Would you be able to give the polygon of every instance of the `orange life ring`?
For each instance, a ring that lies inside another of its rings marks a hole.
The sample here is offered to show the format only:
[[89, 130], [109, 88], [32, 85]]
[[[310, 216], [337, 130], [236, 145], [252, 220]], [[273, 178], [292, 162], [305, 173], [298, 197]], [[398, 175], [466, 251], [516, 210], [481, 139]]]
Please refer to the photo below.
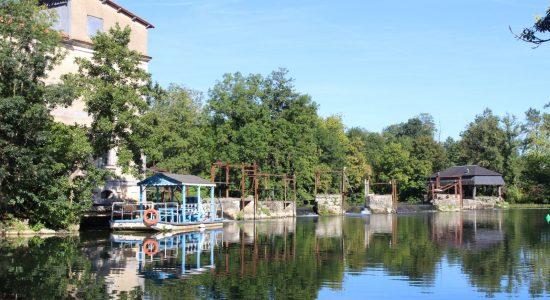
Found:
[[157, 254], [159, 251], [159, 245], [157, 241], [153, 239], [148, 239], [150, 240], [146, 240], [143, 245], [143, 252], [147, 255], [153, 256]]
[[[155, 225], [159, 220], [160, 216], [158, 211], [152, 208], [149, 208], [151, 209], [146, 210], [144, 214], [143, 219], [144, 223], [149, 226]], [[155, 218], [151, 219], [148, 218], [149, 214], [151, 214], [155, 215]]]

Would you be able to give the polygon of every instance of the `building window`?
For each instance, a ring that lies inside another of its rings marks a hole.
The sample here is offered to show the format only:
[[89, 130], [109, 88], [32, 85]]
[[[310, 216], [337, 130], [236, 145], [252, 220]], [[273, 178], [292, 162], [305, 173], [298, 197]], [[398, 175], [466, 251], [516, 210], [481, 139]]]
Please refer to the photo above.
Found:
[[90, 38], [95, 36], [98, 32], [102, 32], [103, 30], [103, 19], [97, 17], [91, 16], [87, 16], [88, 20], [88, 35]]

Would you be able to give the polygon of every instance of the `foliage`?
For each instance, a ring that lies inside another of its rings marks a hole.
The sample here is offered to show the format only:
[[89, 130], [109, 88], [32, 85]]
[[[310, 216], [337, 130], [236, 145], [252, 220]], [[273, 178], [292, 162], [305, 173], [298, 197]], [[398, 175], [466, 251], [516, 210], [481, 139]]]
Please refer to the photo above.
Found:
[[550, 41], [550, 38], [545, 38], [540, 36], [540, 34], [545, 34], [550, 32], [550, 8], [546, 11], [546, 15], [542, 17], [537, 15], [534, 25], [530, 28], [524, 28], [522, 32], [518, 35], [514, 34], [518, 40], [521, 40], [530, 43], [535, 44], [535, 48], [546, 42]]
[[295, 92], [292, 78], [287, 78], [287, 71], [282, 69], [273, 72], [268, 76], [254, 75], [244, 76], [239, 73], [228, 74], [210, 90], [207, 105], [207, 110], [210, 120], [213, 143], [216, 147], [211, 156], [213, 160], [236, 162], [240, 161], [250, 163], [255, 162], [262, 167], [263, 172], [295, 174], [298, 182], [298, 194], [300, 199], [307, 199], [309, 190], [313, 183], [314, 170], [318, 160], [316, 153], [316, 131], [318, 123], [317, 105], [306, 95]]
[[[65, 82], [47, 86], [43, 83], [47, 74], [64, 56], [59, 47], [61, 36], [59, 32], [49, 29], [55, 20], [55, 15], [37, 6], [35, 1], [5, 1], [0, 8], [0, 14], [4, 20], [0, 24], [0, 114], [0, 207], [4, 218], [10, 215], [20, 219], [28, 219], [31, 225], [38, 226], [42, 224], [51, 228], [64, 228], [79, 221], [81, 212], [90, 205], [91, 193], [94, 182], [100, 177], [90, 163], [91, 147], [87, 142], [86, 133], [82, 128], [55, 124], [49, 112], [58, 105], [68, 105], [74, 96], [72, 87]], [[92, 175], [85, 178], [76, 178], [79, 171]]]
[[201, 94], [183, 87], [172, 84], [166, 90], [161, 92], [158, 97], [153, 98], [149, 110], [144, 116], [145, 129], [140, 137], [141, 147], [147, 158], [147, 166], [176, 173], [196, 173], [209, 169], [211, 150], [214, 146], [212, 143], [211, 134], [207, 126], [207, 118], [202, 106]]
[[501, 151], [503, 149], [506, 135], [504, 131], [499, 127], [500, 121], [498, 117], [494, 115], [490, 109], [486, 109], [481, 115], [477, 115], [474, 122], [470, 123], [466, 129], [462, 134], [461, 146], [462, 150], [462, 159], [468, 164], [476, 164], [498, 172], [503, 172], [504, 166], [504, 157]]
[[92, 44], [93, 54], [91, 59], [80, 57], [76, 58], [76, 62], [79, 66], [79, 73], [66, 76], [67, 80], [73, 82], [77, 85], [79, 93], [85, 103], [87, 111], [93, 119], [90, 130], [90, 138], [94, 151], [95, 158], [100, 157], [112, 149], [116, 149], [118, 156], [118, 164], [125, 173], [131, 172], [137, 174], [142, 171], [142, 154], [139, 137], [144, 128], [142, 114], [148, 109], [147, 100], [153, 96], [153, 89], [151, 85], [150, 74], [141, 67], [141, 54], [128, 48], [131, 31], [129, 27], [122, 28], [117, 24], [106, 32], [101, 32], [92, 38]]

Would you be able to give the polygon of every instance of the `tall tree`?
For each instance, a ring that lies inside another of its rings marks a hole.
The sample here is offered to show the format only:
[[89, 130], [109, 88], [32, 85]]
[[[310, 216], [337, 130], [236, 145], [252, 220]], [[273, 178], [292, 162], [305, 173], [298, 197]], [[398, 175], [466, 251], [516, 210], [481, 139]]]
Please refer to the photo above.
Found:
[[218, 146], [213, 159], [236, 162], [242, 161], [251, 162], [255, 161], [260, 164], [266, 162], [269, 155], [269, 145], [272, 139], [269, 126], [270, 120], [269, 112], [266, 106], [262, 105], [263, 91], [261, 87], [263, 80], [262, 75], [253, 75], [246, 77], [239, 73], [225, 74], [222, 81], [216, 83], [214, 87], [209, 91], [208, 110], [211, 117], [211, 124], [214, 134], [214, 138]]
[[211, 159], [211, 134], [208, 130], [207, 117], [202, 106], [202, 94], [177, 85], [173, 84], [152, 100], [150, 109], [144, 116], [145, 129], [140, 137], [141, 148], [146, 156], [148, 166], [177, 173], [197, 173], [207, 170]]
[[520, 174], [521, 170], [519, 158], [519, 149], [521, 142], [519, 138], [521, 126], [519, 125], [515, 116], [508, 115], [502, 118], [501, 123], [502, 123], [505, 136], [502, 149], [501, 150], [503, 157], [503, 175], [505, 180], [508, 185], [514, 186], [518, 184]]
[[436, 172], [450, 166], [450, 162], [447, 155], [445, 148], [440, 144], [433, 140], [433, 138], [428, 136], [420, 136], [413, 140], [412, 148], [411, 152], [411, 156], [420, 161], [425, 161], [429, 164], [429, 168], [431, 172]]
[[147, 101], [152, 95], [152, 90], [150, 74], [140, 66], [142, 57], [139, 52], [129, 49], [131, 31], [129, 27], [122, 28], [117, 24], [106, 32], [99, 33], [91, 39], [93, 52], [91, 59], [80, 57], [75, 60], [79, 67], [79, 73], [67, 76], [68, 80], [73, 81], [78, 85], [80, 94], [92, 119], [90, 134], [95, 156], [99, 157], [112, 149], [116, 149], [118, 156], [118, 164], [125, 173], [137, 173], [141, 172], [143, 154], [139, 146], [139, 133], [145, 129], [141, 116], [148, 108]]
[[[36, 5], [37, 1], [25, 0], [18, 1], [7, 0], [0, 5], [0, 207], [3, 219], [11, 216], [22, 219], [28, 219], [31, 224], [42, 224], [52, 228], [63, 228], [78, 222], [83, 209], [89, 208], [93, 181], [98, 178], [93, 176], [94, 170], [89, 161], [90, 148], [86, 141], [84, 129], [54, 123], [49, 110], [60, 104], [69, 104], [73, 96], [70, 86], [62, 84], [47, 86], [43, 82], [48, 73], [63, 57], [60, 47], [61, 36], [59, 32], [49, 29], [55, 21], [54, 13]], [[90, 174], [84, 178], [78, 177], [78, 172]]]
[[446, 152], [449, 161], [449, 165], [461, 165], [466, 163], [461, 159], [463, 158], [461, 145], [460, 141], [454, 140], [452, 137], [448, 137], [443, 144], [443, 146]]
[[527, 196], [532, 200], [543, 202], [550, 202], [550, 113], [542, 112], [535, 109], [529, 109], [526, 113], [526, 120], [522, 127], [522, 131], [525, 137], [523, 148], [524, 152], [523, 163], [524, 161], [523, 178], [526, 184]]
[[357, 137], [352, 137], [346, 147], [346, 172], [352, 192], [356, 199], [365, 199], [357, 197], [363, 189], [362, 188], [364, 179], [370, 178], [373, 174], [372, 167], [368, 162], [366, 157], [364, 153], [365, 143], [363, 140]]
[[430, 114], [424, 113], [408, 120], [407, 122], [398, 124], [391, 125], [387, 127], [383, 130], [383, 133], [387, 138], [392, 139], [407, 137], [413, 139], [418, 137], [423, 136], [433, 137], [436, 131], [435, 124], [433, 118]]
[[239, 73], [228, 74], [210, 90], [207, 108], [216, 149], [212, 156], [216, 160], [235, 162], [255, 162], [262, 167], [262, 171], [278, 173], [296, 174], [298, 181], [298, 191], [300, 199], [305, 199], [309, 197], [313, 180], [314, 170], [318, 160], [316, 135], [318, 126], [317, 106], [309, 96], [301, 94], [295, 91], [292, 79], [287, 77], [287, 70], [281, 69], [272, 72], [269, 76], [265, 77], [258, 74], [245, 76]]
[[498, 172], [504, 172], [504, 157], [502, 153], [506, 136], [506, 133], [500, 127], [500, 121], [498, 117], [494, 115], [490, 109], [486, 109], [481, 115], [476, 116], [474, 122], [470, 123], [467, 128], [462, 134], [461, 146], [463, 150], [462, 157], [463, 161], [469, 164], [475, 164], [483, 166]]

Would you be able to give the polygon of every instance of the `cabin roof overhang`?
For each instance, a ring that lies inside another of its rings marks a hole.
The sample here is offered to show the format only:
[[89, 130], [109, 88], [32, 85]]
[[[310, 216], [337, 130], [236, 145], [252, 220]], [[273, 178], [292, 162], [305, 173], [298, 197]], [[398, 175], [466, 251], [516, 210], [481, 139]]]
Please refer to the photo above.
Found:
[[504, 186], [505, 184], [504, 180], [501, 174], [476, 165], [468, 165], [466, 166], [455, 166], [433, 174], [428, 179], [429, 182], [435, 182], [439, 176], [441, 184], [445, 185], [453, 182], [461, 178], [462, 180], [462, 185], [467, 186]]
[[149, 177], [142, 181], [138, 182], [138, 186], [156, 186], [160, 187], [179, 186], [209, 187], [215, 187], [216, 185], [209, 181], [194, 175], [175, 174], [171, 173], [158, 173]]

